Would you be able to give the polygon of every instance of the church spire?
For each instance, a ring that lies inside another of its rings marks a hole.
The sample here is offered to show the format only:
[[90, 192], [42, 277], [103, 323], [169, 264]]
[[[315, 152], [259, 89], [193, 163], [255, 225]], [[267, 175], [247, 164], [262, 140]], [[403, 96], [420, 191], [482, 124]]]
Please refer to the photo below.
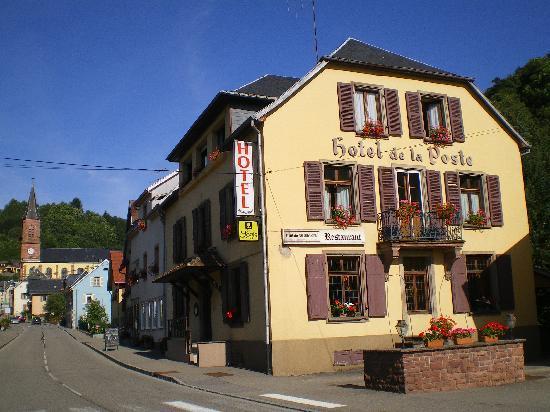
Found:
[[35, 219], [35, 220], [39, 219], [37, 207], [35, 191], [34, 186], [34, 177], [32, 180], [32, 185], [29, 197], [27, 210], [25, 218], [28, 219]]

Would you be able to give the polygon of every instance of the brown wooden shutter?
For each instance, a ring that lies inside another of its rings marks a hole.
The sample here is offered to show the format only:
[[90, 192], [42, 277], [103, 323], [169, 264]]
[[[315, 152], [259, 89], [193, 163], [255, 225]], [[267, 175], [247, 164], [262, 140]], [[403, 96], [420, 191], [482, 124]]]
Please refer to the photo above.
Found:
[[306, 254], [306, 279], [308, 316], [309, 320], [316, 320], [327, 319], [328, 313], [328, 297], [326, 275], [325, 271], [326, 261], [325, 255], [321, 254]]
[[249, 284], [248, 267], [248, 263], [243, 261], [240, 265], [239, 278], [240, 292], [240, 296], [238, 297], [240, 300], [241, 313], [240, 320], [243, 322], [248, 322], [250, 318], [249, 295]]
[[383, 263], [378, 255], [365, 255], [366, 280], [367, 284], [368, 308], [368, 313], [369, 317], [386, 317], [386, 302], [385, 279], [385, 272]]
[[466, 313], [470, 312], [470, 307], [468, 297], [468, 284], [466, 260], [466, 255], [460, 255], [453, 263], [451, 267], [451, 284], [453, 304], [453, 309], [454, 313]]
[[187, 235], [186, 222], [186, 218], [184, 217], [180, 219], [181, 225], [181, 235], [180, 254], [180, 258], [182, 262], [184, 261], [187, 256]]
[[424, 129], [422, 108], [421, 99], [420, 93], [410, 92], [405, 93], [406, 100], [407, 112], [409, 128], [409, 133], [410, 137], [415, 138], [423, 138], [427, 136]]
[[453, 141], [458, 142], [464, 142], [465, 140], [460, 100], [460, 98], [448, 97], [448, 104], [450, 120], [452, 136]]
[[514, 291], [512, 267], [511, 256], [508, 254], [503, 255], [497, 256], [496, 263], [498, 274], [499, 303], [500, 309], [503, 310], [514, 310]]
[[179, 222], [176, 222], [173, 226], [172, 230], [173, 232], [173, 243], [172, 247], [173, 263], [179, 263], [180, 261], [179, 253], [178, 238], [178, 230]]
[[461, 211], [461, 206], [460, 183], [460, 177], [458, 172], [444, 172], [445, 181], [446, 195], [446, 199], [447, 203], [453, 204], [457, 210], [460, 215]]
[[354, 89], [352, 83], [338, 83], [337, 87], [338, 93], [339, 110], [340, 118], [340, 127], [342, 131], [352, 132], [355, 131], [354, 99]]
[[193, 230], [193, 240], [194, 252], [196, 253], [200, 250], [199, 243], [199, 212], [198, 208], [196, 208], [192, 210]]
[[500, 188], [499, 177], [495, 175], [486, 175], [486, 181], [488, 194], [489, 206], [490, 221], [492, 226], [503, 226], [503, 215], [501, 199], [501, 193]]
[[209, 199], [204, 202], [204, 223], [203, 221], [204, 227], [204, 246], [209, 248], [212, 244], [212, 238], [211, 215], [211, 203]]
[[226, 210], [227, 205], [226, 204], [226, 188], [224, 187], [223, 189], [219, 191], [219, 197], [220, 217], [220, 221], [219, 219], [220, 227], [220, 235], [221, 239], [225, 240], [226, 238], [223, 233], [224, 233], [224, 229], [228, 223], [227, 221]]
[[224, 323], [229, 323], [229, 319], [226, 316], [226, 314], [229, 309], [229, 291], [230, 271], [226, 266], [221, 272], [221, 294], [222, 306], [221, 304], [222, 310], [222, 318]]
[[357, 168], [359, 192], [360, 214], [361, 221], [366, 222], [377, 222], [376, 194], [375, 193], [375, 186], [374, 167], [371, 165], [358, 165]]
[[384, 89], [387, 122], [388, 130], [388, 134], [392, 136], [402, 136], [402, 126], [400, 113], [399, 100], [398, 94], [397, 90], [391, 89]]
[[382, 167], [382, 166], [378, 168], [379, 185], [380, 195], [381, 208], [383, 212], [390, 209], [397, 209], [396, 193], [395, 186], [395, 181], [393, 168], [389, 167]]
[[324, 220], [324, 213], [323, 202], [324, 198], [323, 193], [323, 168], [322, 163], [306, 161], [304, 164], [305, 182], [306, 190], [306, 208], [308, 220]]
[[429, 210], [432, 212], [436, 211], [436, 206], [443, 204], [442, 195], [441, 179], [439, 171], [427, 170], [426, 172], [426, 176], [428, 192], [428, 198]]

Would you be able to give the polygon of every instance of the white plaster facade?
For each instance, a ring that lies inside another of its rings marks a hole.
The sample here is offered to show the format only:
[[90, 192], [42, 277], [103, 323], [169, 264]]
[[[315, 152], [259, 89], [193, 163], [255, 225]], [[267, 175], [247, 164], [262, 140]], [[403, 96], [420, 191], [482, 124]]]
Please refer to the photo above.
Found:
[[30, 301], [27, 292], [28, 281], [22, 281], [17, 283], [13, 290], [13, 304], [12, 313], [16, 316], [20, 315], [24, 311], [28, 309]]

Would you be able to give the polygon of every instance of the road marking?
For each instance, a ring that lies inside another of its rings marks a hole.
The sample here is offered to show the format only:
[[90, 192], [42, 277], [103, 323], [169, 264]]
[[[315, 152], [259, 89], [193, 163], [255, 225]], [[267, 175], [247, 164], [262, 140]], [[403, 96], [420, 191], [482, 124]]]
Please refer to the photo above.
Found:
[[203, 407], [198, 405], [193, 404], [181, 401], [174, 401], [172, 402], [164, 402], [164, 404], [175, 408], [191, 412], [220, 412], [218, 410]]
[[63, 388], [64, 387], [78, 396], [82, 397], [82, 394], [73, 389], [64, 383], [62, 383]]
[[297, 403], [320, 407], [331, 409], [336, 408], [345, 407], [346, 405], [334, 403], [319, 401], [303, 398], [285, 395], [279, 394], [273, 393], [275, 394], [263, 394], [259, 396], [282, 400]]
[[57, 381], [59, 380], [50, 372], [48, 372], [48, 374], [52, 380]]
[[47, 373], [48, 371], [49, 373], [49, 368], [46, 364], [44, 367]]

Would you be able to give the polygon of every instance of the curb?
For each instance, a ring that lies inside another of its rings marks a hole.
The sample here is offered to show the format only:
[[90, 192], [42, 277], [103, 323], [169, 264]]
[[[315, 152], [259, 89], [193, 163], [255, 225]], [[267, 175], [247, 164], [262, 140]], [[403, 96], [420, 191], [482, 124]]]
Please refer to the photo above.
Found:
[[23, 332], [24, 331], [22, 331], [18, 333], [12, 338], [5, 343], [4, 344], [0, 344], [0, 350], [2, 349], [14, 340], [20, 336]]
[[[105, 352], [92, 346], [87, 342], [80, 342], [80, 343], [106, 358], [122, 367], [148, 376], [166, 381], [191, 389], [197, 390], [213, 394], [251, 402], [261, 404], [272, 406], [284, 409], [305, 412], [312, 412], [315, 410], [292, 407], [262, 400], [263, 399], [256, 399], [214, 390], [190, 384], [176, 378], [169, 376], [149, 371], [123, 362], [115, 358], [110, 356]], [[79, 342], [77, 338], [64, 329], [60, 328], [76, 341]]]

